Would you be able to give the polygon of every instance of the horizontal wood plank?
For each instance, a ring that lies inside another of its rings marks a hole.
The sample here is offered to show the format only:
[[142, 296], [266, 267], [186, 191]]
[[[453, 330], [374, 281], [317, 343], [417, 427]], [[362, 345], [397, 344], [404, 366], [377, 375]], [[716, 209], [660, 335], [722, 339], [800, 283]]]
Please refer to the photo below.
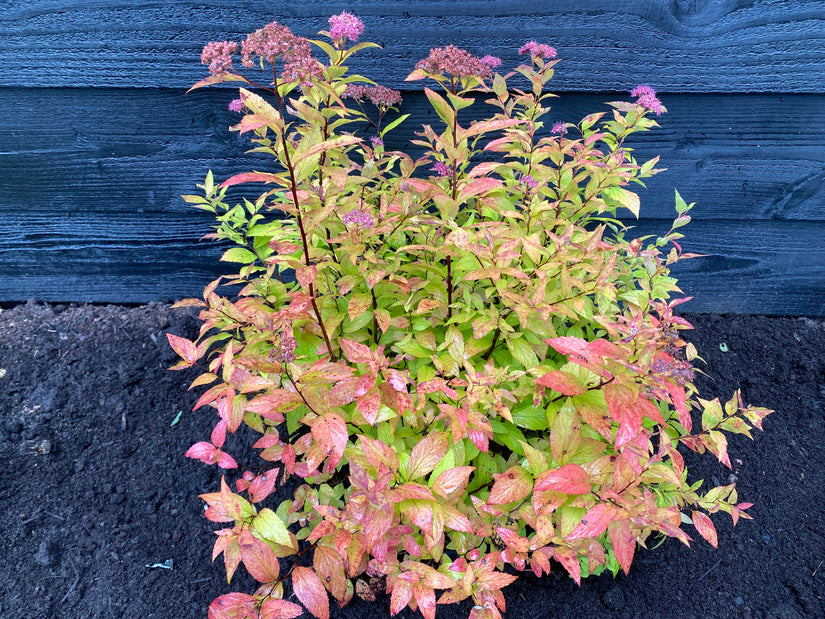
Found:
[[[198, 239], [208, 231], [212, 221], [203, 213], [158, 217], [146, 213], [142, 218], [85, 215], [63, 220], [36, 215], [7, 227], [0, 243], [0, 300], [7, 302], [28, 300], [137, 303], [199, 295], [204, 285], [220, 274], [231, 273], [231, 265], [218, 262], [223, 246]], [[694, 296], [687, 309], [698, 312], [825, 316], [825, 222], [781, 221], [738, 222], [734, 221], [699, 221], [684, 227], [683, 250], [706, 255], [676, 264], [674, 271], [685, 294]], [[669, 228], [668, 220], [643, 220], [635, 224], [630, 236], [661, 235]]]
[[667, 92], [821, 92], [825, 77], [825, 3], [821, 0], [658, 0], [654, 1], [618, 0], [519, 2], [512, 0], [401, 0], [392, 2], [361, 0], [331, 4], [324, 0], [305, 0], [299, 3], [218, 0], [205, 3], [182, 0], [138, 2], [131, 0], [6, 0], [0, 8], [0, 41], [4, 67], [0, 86], [58, 86], [185, 87], [205, 75], [198, 63], [202, 44], [212, 40], [239, 39], [274, 19], [291, 26], [298, 35], [312, 36], [327, 26], [326, 17], [345, 8], [359, 15], [368, 27], [363, 38], [381, 43], [385, 50], [360, 55], [356, 67], [374, 79], [396, 87], [430, 48], [455, 43], [476, 53], [499, 55], [509, 67], [518, 62], [516, 51], [529, 38], [555, 45], [564, 59], [556, 86], [561, 91], [625, 91], [639, 83], [649, 83]]
[[[200, 91], [186, 96], [176, 90], [78, 89], [0, 89], [5, 114], [0, 117], [0, 222], [34, 214], [59, 218], [67, 214], [106, 214], [177, 213], [189, 210], [179, 195], [193, 192], [210, 168], [219, 179], [249, 169], [268, 169], [269, 159], [244, 154], [249, 141], [227, 130], [238, 118], [225, 108], [233, 93], [227, 90]], [[632, 138], [638, 159], [644, 160], [659, 154], [667, 172], [648, 180], [648, 190], [642, 189], [642, 217], [665, 218], [672, 216], [674, 186], [687, 200], [698, 202], [693, 214], [698, 219], [756, 220], [761, 219], [825, 220], [825, 95], [674, 95], [664, 98], [670, 112], [660, 118], [661, 128]], [[407, 149], [414, 130], [422, 124], [439, 122], [421, 93], [407, 93], [402, 109], [412, 117], [388, 139], [388, 148]], [[618, 95], [569, 93], [555, 100], [550, 119], [574, 122], [588, 112], [607, 109], [602, 103]], [[251, 187], [232, 196], [252, 195], [256, 188]], [[487, 106], [479, 102], [478, 117]]]

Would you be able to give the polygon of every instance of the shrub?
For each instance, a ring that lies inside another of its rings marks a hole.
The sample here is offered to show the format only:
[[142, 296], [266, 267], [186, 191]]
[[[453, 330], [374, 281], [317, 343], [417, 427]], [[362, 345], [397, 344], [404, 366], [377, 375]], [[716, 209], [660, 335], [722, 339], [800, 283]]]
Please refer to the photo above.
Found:
[[[729, 467], [724, 431], [749, 435], [769, 410], [743, 406], [737, 393], [726, 404], [700, 399], [693, 384], [695, 349], [679, 336], [690, 325], [675, 314], [677, 283], [668, 268], [683, 257], [675, 230], [689, 221], [689, 206], [676, 194], [677, 219], [664, 237], [628, 240], [617, 211], [639, 214], [640, 198], [627, 187], [657, 173], [656, 160], [638, 163], [625, 141], [633, 133], [652, 129], [664, 107], [649, 86], [635, 88], [636, 102], [616, 102], [576, 124], [545, 125], [556, 51], [531, 41], [520, 50], [526, 61], [504, 76], [494, 71], [502, 62], [450, 46], [432, 50], [407, 79], [434, 81], [439, 90], [423, 90], [442, 124], [422, 127], [413, 144], [426, 150], [420, 159], [385, 149], [383, 139], [405, 116], [383, 123], [400, 101], [399, 93], [349, 73], [344, 62], [371, 43], [355, 43], [364, 26], [345, 12], [330, 19], [326, 40], [306, 41], [275, 22], [250, 35], [240, 48], [243, 66], [272, 70], [271, 85], [256, 84], [233, 69], [237, 43], [209, 43], [202, 56], [213, 74], [193, 87], [231, 81], [244, 83], [230, 108], [243, 116], [233, 130], [250, 135], [254, 151], [274, 158], [272, 171], [239, 173], [216, 186], [211, 174], [186, 201], [217, 216], [215, 239], [232, 241], [222, 260], [241, 265], [227, 283], [242, 286], [234, 301], [217, 294], [220, 279], [206, 287], [203, 299], [178, 304], [201, 307], [201, 336], [195, 341], [169, 336], [184, 368], [203, 363], [204, 372], [191, 386], [211, 385], [195, 406], [212, 405], [220, 417], [209, 440], [192, 445], [185, 455], [228, 469], [238, 468], [224, 441], [244, 424], [254, 430], [264, 467], [250, 464], [231, 486], [203, 495], [207, 518], [221, 524], [212, 559], [223, 554], [229, 581], [240, 563], [261, 585], [257, 592], [220, 595], [210, 607], [210, 617], [296, 617], [304, 609], [285, 599], [284, 584], [314, 617], [329, 617], [328, 594], [344, 605], [356, 594], [370, 599], [382, 580], [394, 615], [407, 605], [432, 619], [437, 605], [473, 598], [472, 618], [501, 617], [503, 589], [527, 568], [540, 577], [556, 562], [574, 578], [629, 569], [637, 546], [656, 533], [689, 543], [685, 522], [716, 547], [716, 530], [706, 513], [727, 512], [735, 522], [747, 514], [732, 484], [701, 492], [689, 479], [678, 445], [700, 453], [708, 450]], [[273, 185], [257, 198], [229, 206], [227, 189], [245, 182]], [[292, 498], [266, 508], [276, 484], [300, 479]], [[468, 123], [466, 108], [487, 104], [486, 119]], [[329, 59], [323, 64], [312, 57], [312, 45]]]

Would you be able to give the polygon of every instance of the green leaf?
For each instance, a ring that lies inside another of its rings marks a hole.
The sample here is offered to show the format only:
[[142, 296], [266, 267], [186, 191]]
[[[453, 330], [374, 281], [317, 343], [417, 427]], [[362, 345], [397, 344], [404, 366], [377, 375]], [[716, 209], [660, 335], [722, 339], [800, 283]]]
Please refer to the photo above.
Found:
[[602, 192], [603, 197], [611, 201], [615, 202], [631, 211], [638, 220], [640, 208], [640, 200], [638, 195], [621, 187], [615, 186], [605, 188]]
[[221, 261], [228, 262], [248, 264], [255, 262], [256, 258], [255, 254], [248, 250], [247, 249], [238, 247], [239, 248], [232, 248], [226, 251], [221, 258]]
[[550, 442], [551, 450], [554, 460], [561, 465], [567, 464], [574, 456], [582, 438], [581, 427], [581, 419], [570, 398], [567, 398], [551, 427]]
[[403, 114], [383, 127], [380, 132], [380, 136], [382, 137], [395, 128], [407, 119], [411, 115], [407, 114]]
[[434, 109], [438, 115], [445, 123], [448, 127], [452, 127], [455, 119], [455, 112], [446, 100], [430, 89], [425, 87], [425, 93]]
[[540, 431], [548, 429], [547, 417], [545, 409], [529, 406], [512, 412], [511, 413], [514, 423], [519, 427], [531, 430], [536, 430]]
[[293, 545], [287, 527], [274, 511], [268, 508], [264, 508], [252, 519], [252, 525], [265, 540], [289, 547]]
[[502, 421], [495, 419], [490, 421], [494, 434], [493, 440], [498, 443], [506, 446], [512, 451], [521, 456], [525, 455], [520, 443], [526, 441], [524, 434], [512, 423], [508, 421]]
[[549, 469], [549, 463], [546, 455], [526, 442], [520, 440], [520, 443], [525, 455], [532, 473], [533, 477], [537, 477], [541, 473]]
[[522, 338], [507, 338], [506, 343], [508, 349], [515, 359], [521, 364], [524, 369], [531, 369], [538, 365], [538, 358], [530, 345]]

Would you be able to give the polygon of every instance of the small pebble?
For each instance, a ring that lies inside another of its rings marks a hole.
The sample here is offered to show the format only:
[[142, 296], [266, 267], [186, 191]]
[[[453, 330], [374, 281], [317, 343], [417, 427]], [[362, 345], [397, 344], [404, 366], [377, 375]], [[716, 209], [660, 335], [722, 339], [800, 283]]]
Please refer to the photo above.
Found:
[[740, 596], [738, 596], [734, 598], [734, 601], [735, 605], [740, 606], [744, 604], [744, 601], [742, 597]]
[[767, 533], [763, 533], [761, 536], [762, 539], [766, 544], [770, 542], [771, 538], [771, 536]]
[[612, 587], [602, 597], [603, 604], [610, 610], [619, 611], [623, 609], [625, 605], [625, 598], [622, 590], [618, 587]]

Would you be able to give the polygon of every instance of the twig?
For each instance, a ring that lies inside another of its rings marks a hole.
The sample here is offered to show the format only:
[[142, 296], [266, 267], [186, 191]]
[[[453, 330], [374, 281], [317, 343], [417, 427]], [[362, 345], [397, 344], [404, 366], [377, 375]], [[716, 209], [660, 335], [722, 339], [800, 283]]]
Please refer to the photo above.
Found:
[[822, 561], [821, 560], [815, 569], [812, 574], [812, 576], [815, 576], [818, 570], [822, 565], [825, 560]]
[[698, 582], [702, 580], [714, 569], [721, 563], [722, 559], [720, 558], [714, 565], [705, 572], [702, 576], [697, 579], [697, 583]]
[[76, 576], [75, 580], [72, 584], [67, 592], [60, 601], [60, 605], [68, 598], [75, 589], [80, 579], [80, 574], [74, 564], [73, 560], [70, 557], [69, 562]]
[[37, 519], [40, 515], [42, 511], [42, 509], [38, 507], [30, 517], [25, 520], [22, 521], [21, 524], [25, 525]]

